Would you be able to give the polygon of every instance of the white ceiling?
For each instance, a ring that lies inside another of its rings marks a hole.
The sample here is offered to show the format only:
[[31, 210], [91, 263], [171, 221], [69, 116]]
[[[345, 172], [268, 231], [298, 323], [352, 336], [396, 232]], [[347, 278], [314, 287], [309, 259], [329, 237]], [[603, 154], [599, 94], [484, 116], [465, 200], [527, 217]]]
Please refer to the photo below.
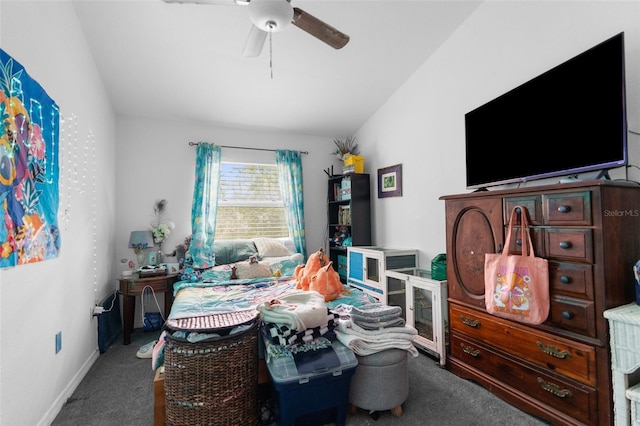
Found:
[[268, 37], [261, 55], [256, 58], [242, 57], [242, 51], [251, 26], [246, 7], [233, 4], [219, 5], [167, 3], [162, 0], [78, 0], [74, 4], [96, 62], [117, 113], [152, 118], [203, 121], [225, 126], [334, 137], [351, 135], [406, 81], [474, 10], [481, 1], [381, 0], [291, 0], [293, 5], [349, 35], [351, 39], [343, 49], [336, 50], [292, 25], [272, 35], [271, 68]]

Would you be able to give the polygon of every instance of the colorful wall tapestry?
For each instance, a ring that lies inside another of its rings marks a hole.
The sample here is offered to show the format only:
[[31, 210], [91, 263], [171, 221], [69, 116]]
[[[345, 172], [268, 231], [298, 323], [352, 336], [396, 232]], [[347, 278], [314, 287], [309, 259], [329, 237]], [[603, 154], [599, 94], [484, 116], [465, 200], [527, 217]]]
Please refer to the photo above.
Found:
[[59, 108], [40, 85], [28, 75], [24, 68], [4, 51], [0, 49], [0, 212], [3, 216], [0, 226], [0, 268], [36, 262], [57, 257], [60, 247], [60, 238], [57, 218], [59, 202]]

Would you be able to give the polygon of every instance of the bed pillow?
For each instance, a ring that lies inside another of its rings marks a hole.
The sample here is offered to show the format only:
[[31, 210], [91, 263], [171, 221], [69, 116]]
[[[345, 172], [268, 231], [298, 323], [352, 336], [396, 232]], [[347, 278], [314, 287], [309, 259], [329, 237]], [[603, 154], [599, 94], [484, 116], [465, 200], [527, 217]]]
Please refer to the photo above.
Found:
[[258, 278], [271, 277], [272, 275], [271, 269], [268, 263], [264, 262], [257, 262], [253, 263], [246, 261], [244, 262], [240, 262], [235, 264], [236, 268], [236, 274], [238, 279], [249, 279]]
[[258, 254], [261, 258], [270, 257], [287, 256], [292, 254], [287, 248], [282, 241], [274, 238], [258, 237], [260, 238], [254, 238], [253, 241], [257, 249]]
[[215, 261], [215, 265], [220, 265], [231, 264], [249, 259], [250, 257], [258, 254], [256, 247], [252, 240], [246, 239], [248, 240], [229, 240], [215, 241], [214, 245]]

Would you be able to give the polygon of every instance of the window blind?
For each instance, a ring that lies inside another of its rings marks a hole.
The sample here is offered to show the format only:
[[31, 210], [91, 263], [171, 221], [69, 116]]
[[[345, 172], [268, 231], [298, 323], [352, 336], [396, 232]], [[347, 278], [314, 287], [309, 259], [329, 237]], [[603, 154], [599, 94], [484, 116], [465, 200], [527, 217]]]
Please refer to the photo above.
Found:
[[231, 239], [243, 239], [260, 236], [265, 237], [287, 237], [289, 233], [279, 186], [279, 180], [276, 166], [267, 164], [227, 163], [222, 163], [221, 168], [220, 187], [216, 225], [216, 239], [226, 240]]

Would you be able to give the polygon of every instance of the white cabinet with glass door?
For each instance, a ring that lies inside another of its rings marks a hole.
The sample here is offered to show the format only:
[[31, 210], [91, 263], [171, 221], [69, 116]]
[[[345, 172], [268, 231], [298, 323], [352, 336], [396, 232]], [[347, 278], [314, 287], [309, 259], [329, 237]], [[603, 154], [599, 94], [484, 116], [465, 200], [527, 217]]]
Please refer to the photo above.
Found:
[[444, 367], [446, 362], [446, 333], [448, 321], [447, 294], [447, 282], [434, 280], [431, 277], [431, 271], [418, 268], [387, 270], [386, 275], [389, 286], [404, 287], [406, 292], [406, 322], [417, 329], [418, 333], [414, 338], [414, 344], [439, 357], [440, 364]]

